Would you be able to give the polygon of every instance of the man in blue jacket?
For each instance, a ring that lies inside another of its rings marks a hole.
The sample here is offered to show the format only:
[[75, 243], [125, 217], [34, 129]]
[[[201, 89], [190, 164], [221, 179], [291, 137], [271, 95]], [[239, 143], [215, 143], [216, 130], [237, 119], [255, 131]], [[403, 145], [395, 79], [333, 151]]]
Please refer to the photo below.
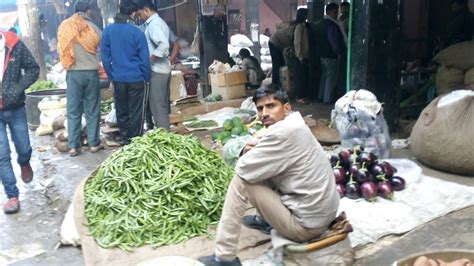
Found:
[[28, 183], [32, 181], [33, 177], [33, 172], [29, 162], [32, 154], [32, 149], [30, 144], [28, 130], [25, 106], [25, 90], [38, 79], [40, 69], [31, 53], [23, 42], [12, 32], [4, 32], [0, 31], [0, 68], [1, 72], [0, 77], [0, 178], [3, 184], [8, 200], [3, 209], [6, 214], [10, 214], [18, 212], [20, 208], [19, 197], [19, 191], [16, 185], [16, 180], [11, 163], [10, 148], [6, 127], [10, 129], [11, 137], [18, 155], [17, 161], [21, 169], [21, 175], [23, 182]]
[[146, 106], [144, 102], [146, 98], [144, 94], [146, 85], [149, 84], [151, 77], [151, 69], [148, 46], [145, 35], [140, 29], [129, 22], [137, 10], [136, 4], [129, 2], [125, 2], [120, 5], [120, 11], [114, 19], [114, 23], [106, 27], [103, 32], [101, 46], [101, 56], [105, 71], [114, 84], [114, 98], [118, 125], [122, 139], [120, 144], [125, 145], [129, 143], [131, 138], [142, 134], [143, 128], [145, 108]]

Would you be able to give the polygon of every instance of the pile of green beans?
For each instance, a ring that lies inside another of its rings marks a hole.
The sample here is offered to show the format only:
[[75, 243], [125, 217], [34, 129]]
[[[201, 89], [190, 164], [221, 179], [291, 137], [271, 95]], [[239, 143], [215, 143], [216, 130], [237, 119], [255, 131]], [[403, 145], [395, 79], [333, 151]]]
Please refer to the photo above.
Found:
[[134, 138], [131, 143], [113, 154], [101, 165], [95, 175], [90, 178], [85, 187], [85, 213], [91, 234], [99, 245], [104, 248], [117, 247], [128, 251], [146, 244], [156, 247], [166, 244], [179, 243], [193, 237], [207, 234], [208, 226], [219, 221], [228, 184], [234, 171], [226, 165], [218, 154], [205, 148], [196, 138], [169, 133], [162, 130], [154, 130], [141, 137]]

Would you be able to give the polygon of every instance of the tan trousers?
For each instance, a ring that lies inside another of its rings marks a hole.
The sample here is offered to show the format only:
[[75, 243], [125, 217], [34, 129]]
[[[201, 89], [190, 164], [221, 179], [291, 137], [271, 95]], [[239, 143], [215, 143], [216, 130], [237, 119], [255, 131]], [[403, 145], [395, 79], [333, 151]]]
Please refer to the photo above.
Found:
[[294, 216], [288, 208], [281, 202], [280, 195], [267, 186], [261, 183], [253, 184], [248, 183], [238, 176], [234, 176], [229, 186], [226, 197], [220, 222], [217, 229], [215, 255], [220, 258], [226, 260], [233, 260], [237, 255], [237, 251], [242, 222], [243, 217], [247, 208], [249, 202], [253, 205], [262, 216], [278, 233], [292, 241], [299, 242], [304, 242], [316, 238], [325, 231], [325, 228], [317, 228], [311, 229], [303, 227], [296, 221]]

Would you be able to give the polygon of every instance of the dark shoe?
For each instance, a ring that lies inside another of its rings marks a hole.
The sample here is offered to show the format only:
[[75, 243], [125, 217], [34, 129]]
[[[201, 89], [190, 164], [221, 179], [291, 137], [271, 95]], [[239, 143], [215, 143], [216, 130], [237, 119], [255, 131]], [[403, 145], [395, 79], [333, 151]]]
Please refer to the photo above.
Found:
[[205, 256], [198, 258], [198, 260], [207, 266], [238, 266], [242, 265], [239, 259], [240, 258], [234, 258], [236, 259], [230, 261], [226, 260], [217, 260], [215, 255], [211, 255], [209, 256]]
[[247, 216], [244, 216], [243, 218], [243, 222], [245, 226], [249, 228], [258, 230], [265, 234], [270, 235], [270, 231], [272, 230], [272, 226], [266, 222], [263, 218], [257, 215], [249, 216], [251, 215]]
[[93, 153], [95, 153], [99, 151], [99, 150], [103, 150], [104, 148], [104, 146], [100, 144], [96, 146], [90, 148], [90, 152]]
[[72, 157], [78, 156], [80, 152], [79, 153], [79, 149], [73, 148], [69, 150], [69, 155]]
[[32, 181], [33, 177], [33, 171], [29, 163], [20, 167], [21, 169], [21, 177], [24, 183], [30, 183]]
[[17, 213], [20, 209], [20, 203], [18, 199], [18, 198], [13, 197], [13, 198], [8, 199], [7, 203], [4, 205], [4, 209], [3, 209], [5, 214], [12, 214]]

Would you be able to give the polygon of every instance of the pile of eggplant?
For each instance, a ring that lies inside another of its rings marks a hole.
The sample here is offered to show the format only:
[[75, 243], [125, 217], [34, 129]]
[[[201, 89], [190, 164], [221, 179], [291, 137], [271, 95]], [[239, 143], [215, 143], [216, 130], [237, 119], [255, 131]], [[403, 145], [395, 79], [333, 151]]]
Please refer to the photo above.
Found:
[[365, 151], [363, 147], [359, 146], [350, 149], [345, 149], [341, 151], [336, 155], [330, 155], [329, 159], [333, 168], [337, 189], [341, 198], [346, 197], [352, 199], [358, 199], [362, 197], [369, 202], [376, 201], [377, 196], [387, 199], [392, 200], [394, 196], [394, 191], [400, 191], [404, 189], [406, 183], [404, 178], [396, 175], [397, 169], [388, 162], [379, 160], [373, 153]]

